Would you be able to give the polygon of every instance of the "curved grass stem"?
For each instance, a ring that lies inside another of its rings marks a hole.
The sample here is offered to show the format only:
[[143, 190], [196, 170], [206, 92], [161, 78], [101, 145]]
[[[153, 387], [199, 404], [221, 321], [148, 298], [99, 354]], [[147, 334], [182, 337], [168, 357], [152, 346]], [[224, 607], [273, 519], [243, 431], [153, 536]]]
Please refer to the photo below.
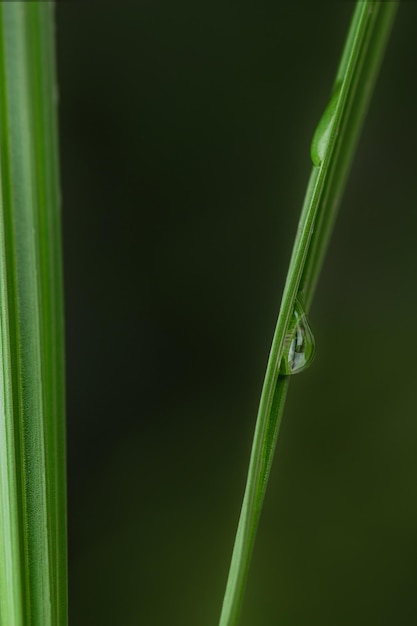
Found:
[[398, 3], [365, 0], [357, 2], [333, 87], [331, 101], [318, 125], [312, 146], [313, 167], [306, 193], [286, 280], [279, 314], [268, 362], [258, 413], [244, 497], [234, 545], [219, 626], [235, 626], [238, 621], [252, 553], [289, 382], [289, 377], [279, 374], [285, 339], [297, 299], [303, 302], [305, 309], [309, 309], [355, 149], [396, 12]]

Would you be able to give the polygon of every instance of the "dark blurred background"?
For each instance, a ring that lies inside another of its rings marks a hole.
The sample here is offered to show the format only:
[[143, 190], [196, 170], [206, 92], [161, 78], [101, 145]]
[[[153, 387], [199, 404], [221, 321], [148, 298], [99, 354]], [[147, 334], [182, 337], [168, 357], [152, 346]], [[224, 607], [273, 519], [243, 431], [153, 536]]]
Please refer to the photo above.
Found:
[[[139, 2], [57, 4], [61, 160], [64, 218], [67, 341], [70, 601], [70, 623], [79, 626], [216, 626], [219, 614], [243, 491], [258, 402], [294, 235], [310, 169], [309, 147], [314, 128], [327, 101], [353, 9], [352, 2], [257, 2], [144, 0]], [[243, 606], [242, 626], [417, 625], [417, 297], [416, 286], [417, 246], [416, 35], [417, 3], [407, 1], [400, 7], [311, 313], [317, 344], [315, 365], [292, 381]]]

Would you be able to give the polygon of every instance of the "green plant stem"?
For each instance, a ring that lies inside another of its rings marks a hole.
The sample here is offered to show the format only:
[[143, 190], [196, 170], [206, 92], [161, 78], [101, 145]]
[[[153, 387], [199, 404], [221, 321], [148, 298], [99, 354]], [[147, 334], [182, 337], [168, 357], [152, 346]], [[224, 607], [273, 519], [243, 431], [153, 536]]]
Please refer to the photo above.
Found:
[[58, 163], [54, 26], [54, 6], [49, 2], [1, 2], [0, 8], [0, 307], [1, 311], [0, 344], [0, 624], [18, 626], [64, 626], [67, 622], [66, 545], [65, 429], [64, 414], [64, 353], [60, 201]]
[[[232, 557], [219, 626], [236, 626], [238, 620], [252, 552], [281, 420], [289, 379], [279, 374], [284, 342], [294, 308], [296, 297], [308, 311], [310, 305], [356, 145], [397, 8], [397, 2], [362, 1], [357, 3], [332, 92], [331, 114], [327, 111], [318, 128], [321, 139], [319, 150], [312, 146], [317, 162], [312, 171], [306, 193], [290, 263], [262, 391], [243, 502]], [[323, 134], [321, 127], [327, 129], [327, 134]]]

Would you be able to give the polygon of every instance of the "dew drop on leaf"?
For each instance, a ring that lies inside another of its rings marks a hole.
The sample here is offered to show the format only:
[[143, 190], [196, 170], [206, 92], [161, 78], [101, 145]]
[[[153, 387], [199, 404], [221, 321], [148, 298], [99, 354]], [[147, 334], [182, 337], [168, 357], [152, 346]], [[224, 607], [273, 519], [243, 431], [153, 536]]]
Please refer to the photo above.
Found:
[[315, 341], [305, 313], [300, 303], [296, 300], [294, 311], [284, 342], [284, 350], [280, 369], [280, 373], [284, 375], [289, 375], [299, 373], [308, 367], [311, 363], [315, 354]]

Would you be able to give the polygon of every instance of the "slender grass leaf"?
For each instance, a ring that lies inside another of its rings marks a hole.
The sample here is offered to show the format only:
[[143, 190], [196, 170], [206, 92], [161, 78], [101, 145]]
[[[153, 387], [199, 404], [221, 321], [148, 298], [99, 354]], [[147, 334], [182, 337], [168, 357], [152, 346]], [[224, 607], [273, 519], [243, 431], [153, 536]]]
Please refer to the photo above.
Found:
[[381, 2], [365, 0], [357, 2], [328, 105], [316, 129], [311, 146], [313, 166], [301, 214], [266, 372], [257, 419], [245, 492], [232, 557], [219, 625], [224, 626], [235, 626], [238, 622], [252, 552], [277, 438], [290, 377], [283, 374], [282, 359], [288, 344], [288, 335], [297, 300], [303, 305], [305, 310], [309, 309], [349, 169], [397, 8], [397, 2]]
[[0, 334], [0, 621], [1, 625], [63, 626], [67, 623], [65, 442], [64, 401], [63, 316], [60, 207], [58, 164], [54, 30], [53, 4], [46, 2], [2, 2], [0, 6], [0, 305], [1, 315]]

